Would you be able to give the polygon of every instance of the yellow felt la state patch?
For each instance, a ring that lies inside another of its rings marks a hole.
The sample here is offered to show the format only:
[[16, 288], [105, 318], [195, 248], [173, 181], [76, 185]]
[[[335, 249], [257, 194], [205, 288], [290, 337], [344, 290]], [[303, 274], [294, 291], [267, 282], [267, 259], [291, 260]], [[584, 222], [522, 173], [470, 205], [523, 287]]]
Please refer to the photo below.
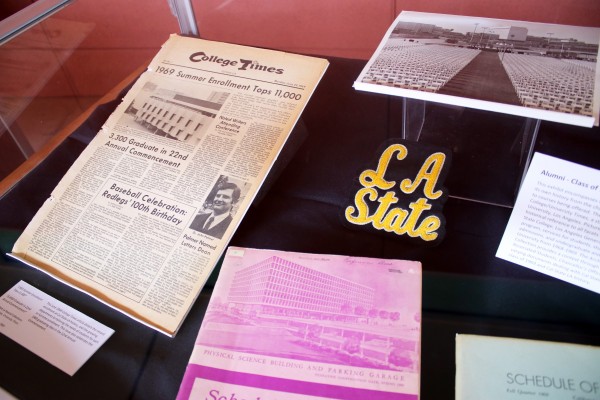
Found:
[[344, 218], [348, 226], [357, 229], [386, 234], [424, 244], [438, 244], [442, 240], [445, 233], [445, 221], [442, 209], [447, 197], [447, 191], [442, 185], [448, 173], [451, 159], [451, 152], [447, 149], [396, 139], [385, 143], [375, 169], [366, 169], [362, 171], [354, 188], [352, 205], [347, 206], [344, 210]]

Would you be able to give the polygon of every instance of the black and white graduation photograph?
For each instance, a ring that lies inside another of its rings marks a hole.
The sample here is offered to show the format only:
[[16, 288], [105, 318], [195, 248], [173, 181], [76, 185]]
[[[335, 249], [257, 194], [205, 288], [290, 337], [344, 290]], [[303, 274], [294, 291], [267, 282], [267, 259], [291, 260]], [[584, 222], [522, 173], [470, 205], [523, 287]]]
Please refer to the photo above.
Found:
[[354, 85], [356, 89], [505, 113], [582, 126], [598, 125], [598, 103], [594, 101], [594, 93], [598, 92], [596, 75], [600, 29], [583, 27], [508, 20], [402, 11], [398, 16]]

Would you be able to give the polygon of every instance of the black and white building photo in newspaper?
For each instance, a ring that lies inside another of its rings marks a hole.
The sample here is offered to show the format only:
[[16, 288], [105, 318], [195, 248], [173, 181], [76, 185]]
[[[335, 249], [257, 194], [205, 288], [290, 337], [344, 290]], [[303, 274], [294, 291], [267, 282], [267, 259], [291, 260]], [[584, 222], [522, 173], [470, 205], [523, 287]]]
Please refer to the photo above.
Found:
[[194, 145], [198, 143], [214, 120], [230, 93], [208, 89], [201, 91], [196, 87], [193, 95], [188, 95], [182, 90], [177, 90], [161, 88], [158, 84], [151, 82], [147, 82], [138, 95], [129, 106], [120, 122], [132, 128]]
[[594, 102], [595, 81], [600, 29], [583, 27], [535, 23], [529, 22], [413, 12], [402, 12], [388, 31], [376, 52], [354, 85], [358, 89], [490, 110], [511, 113], [518, 107], [518, 114], [544, 119], [544, 115], [529, 115], [527, 109], [585, 117], [590, 125], [597, 113], [597, 106]]

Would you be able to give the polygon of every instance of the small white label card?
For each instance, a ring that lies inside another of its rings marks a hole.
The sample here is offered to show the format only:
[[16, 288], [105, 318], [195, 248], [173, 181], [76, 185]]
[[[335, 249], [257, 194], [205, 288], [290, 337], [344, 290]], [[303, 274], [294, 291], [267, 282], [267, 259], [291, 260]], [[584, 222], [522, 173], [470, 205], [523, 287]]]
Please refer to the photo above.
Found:
[[114, 332], [114, 331], [21, 280], [0, 298], [0, 332], [39, 356], [51, 364], [72, 376], [98, 349]]
[[584, 166], [539, 153], [535, 153], [499, 247], [495, 256], [599, 293], [600, 293], [600, 171]]

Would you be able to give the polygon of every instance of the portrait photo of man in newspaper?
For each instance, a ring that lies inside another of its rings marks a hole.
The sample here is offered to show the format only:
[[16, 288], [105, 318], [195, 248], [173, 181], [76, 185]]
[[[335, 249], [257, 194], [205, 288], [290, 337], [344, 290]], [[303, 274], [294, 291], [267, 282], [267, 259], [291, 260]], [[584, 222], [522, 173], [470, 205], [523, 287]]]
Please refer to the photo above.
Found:
[[222, 176], [219, 180], [206, 201], [207, 209], [199, 213], [191, 223], [190, 228], [194, 230], [216, 238], [221, 239], [233, 219], [232, 213], [241, 196], [241, 188], [235, 183]]

